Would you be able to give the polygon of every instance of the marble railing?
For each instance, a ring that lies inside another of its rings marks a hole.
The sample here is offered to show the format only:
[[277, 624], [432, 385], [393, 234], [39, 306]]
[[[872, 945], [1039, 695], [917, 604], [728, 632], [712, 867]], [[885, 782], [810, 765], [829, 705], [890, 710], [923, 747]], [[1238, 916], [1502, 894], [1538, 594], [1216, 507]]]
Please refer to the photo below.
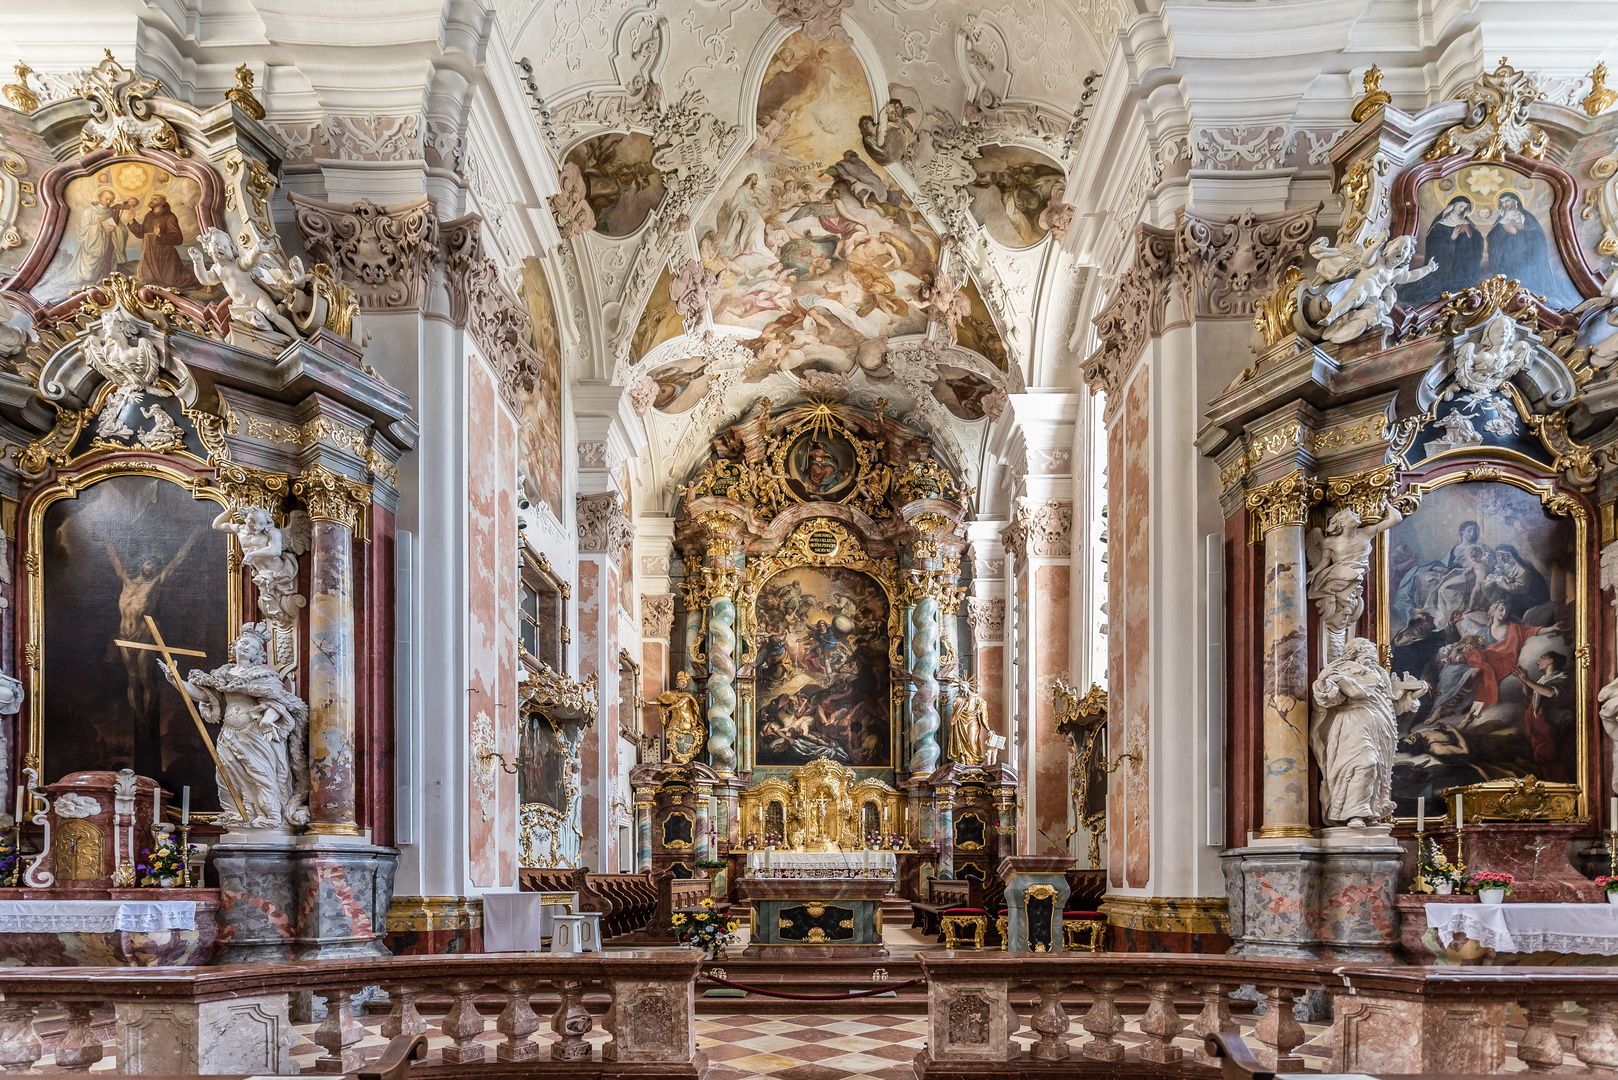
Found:
[[[1293, 1006], [1313, 993], [1331, 998], [1333, 1073], [1488, 1074], [1506, 1065], [1507, 1006], [1515, 1004], [1528, 1018], [1515, 1055], [1538, 1072], [1564, 1063], [1564, 1045], [1552, 1025], [1557, 1018], [1583, 1020], [1570, 1056], [1599, 1073], [1618, 1070], [1618, 1038], [1612, 1025], [1618, 1000], [1618, 968], [1399, 967], [1274, 958], [1176, 954], [1037, 955], [984, 952], [933, 952], [920, 954], [929, 989], [929, 1040], [917, 1061], [918, 1076], [938, 1080], [1007, 1074], [1085, 1075], [1087, 1064], [1112, 1076], [1119, 1064], [1136, 1063], [1159, 1075], [1203, 1075], [1214, 1062], [1205, 1045], [1209, 1034], [1237, 1031], [1230, 993], [1244, 986], [1257, 993], [1266, 1005], [1252, 1036], [1254, 1054], [1265, 1068], [1288, 1073], [1306, 1067], [1294, 1052], [1307, 1039]], [[1116, 1037], [1135, 1019], [1146, 1042], [1129, 1046]], [[1086, 1000], [1086, 1009], [1069, 1016], [1063, 998]], [[1036, 1003], [1025, 1015], [1015, 1007], [1032, 990]], [[1087, 1036], [1072, 1040], [1073, 1019]], [[1027, 1051], [1013, 1036], [1036, 1039]], [[1180, 1041], [1190, 1038], [1198, 1048], [1188, 1052]]]
[[[329, 1074], [354, 1073], [365, 1063], [357, 1044], [367, 1033], [348, 1005], [351, 997], [374, 985], [386, 990], [392, 1007], [381, 1033], [390, 1038], [424, 1034], [447, 1045], [410, 1069], [413, 1074], [483, 1062], [612, 1062], [614, 1075], [696, 1078], [702, 1070], [695, 1039], [694, 984], [702, 961], [696, 949], [672, 949], [655, 952], [612, 952], [562, 956], [516, 954], [413, 956], [257, 964], [223, 968], [0, 968], [0, 1065], [7, 1073], [32, 1071], [47, 1051], [34, 1020], [66, 1014], [66, 1031], [50, 1040], [56, 1067], [82, 1072], [115, 1051], [118, 1072], [153, 1075], [267, 1075], [299, 1072], [289, 1052], [300, 1040], [288, 1014], [293, 994], [311, 993], [327, 998], [326, 1017], [310, 1038], [324, 1050], [312, 1071]], [[588, 1039], [596, 1021], [582, 1002], [586, 993], [611, 997], [602, 1025], [610, 1039]], [[484, 1041], [483, 1007], [501, 1006], [494, 1027], [504, 1039], [491, 1047]], [[545, 995], [553, 1041], [532, 1038], [544, 1022], [532, 1005], [535, 995]], [[115, 1035], [106, 1047], [95, 1029], [108, 1004], [115, 1010]], [[424, 996], [450, 1003], [431, 1025], [417, 1008]]]

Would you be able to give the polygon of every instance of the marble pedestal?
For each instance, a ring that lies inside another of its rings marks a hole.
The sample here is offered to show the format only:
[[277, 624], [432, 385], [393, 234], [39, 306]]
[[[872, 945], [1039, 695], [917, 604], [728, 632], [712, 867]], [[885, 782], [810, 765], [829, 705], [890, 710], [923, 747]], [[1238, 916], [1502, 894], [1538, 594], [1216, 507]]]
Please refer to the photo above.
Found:
[[217, 881], [221, 894], [218, 964], [389, 955], [383, 943], [398, 857], [398, 849], [362, 844], [330, 843], [239, 843], [228, 840], [209, 849], [209, 879]]
[[1312, 838], [1228, 850], [1222, 855], [1231, 923], [1231, 954], [1333, 959], [1348, 962], [1398, 963], [1399, 930], [1395, 896], [1404, 851], [1383, 825], [1364, 829], [1327, 828], [1319, 840]]
[[739, 898], [752, 906], [752, 936], [743, 956], [779, 959], [884, 957], [889, 955], [882, 941], [882, 901], [894, 884], [890, 878], [742, 878], [735, 884]]
[[[1485, 870], [1512, 873], [1515, 879], [1510, 901], [1520, 903], [1605, 903], [1603, 891], [1571, 865], [1567, 848], [1574, 837], [1590, 831], [1588, 823], [1566, 822], [1490, 822], [1463, 826], [1462, 859], [1470, 874]], [[1455, 827], [1447, 826], [1433, 829], [1428, 833], [1452, 858], [1456, 849]], [[1604, 855], [1595, 865], [1599, 874], [1607, 873]]]
[[1069, 856], [1021, 856], [1008, 856], [999, 865], [996, 872], [1004, 884], [1007, 921], [1005, 949], [1014, 952], [1061, 952], [1063, 943], [1062, 915], [1071, 892], [1066, 872], [1076, 869], [1076, 862]]

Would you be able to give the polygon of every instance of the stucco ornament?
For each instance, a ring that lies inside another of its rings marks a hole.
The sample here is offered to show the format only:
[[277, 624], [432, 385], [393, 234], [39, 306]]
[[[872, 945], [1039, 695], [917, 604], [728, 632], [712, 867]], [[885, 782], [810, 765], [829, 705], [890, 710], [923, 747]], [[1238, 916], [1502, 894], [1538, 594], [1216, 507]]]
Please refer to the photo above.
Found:
[[1459, 386], [1475, 393], [1492, 393], [1498, 391], [1506, 382], [1525, 369], [1533, 353], [1532, 340], [1514, 319], [1497, 312], [1486, 321], [1477, 341], [1468, 341], [1457, 345], [1455, 355], [1455, 376]]
[[164, 361], [161, 343], [146, 335], [145, 327], [121, 306], [116, 306], [101, 319], [102, 335], [86, 337], [81, 347], [84, 358], [90, 367], [115, 386], [96, 418], [96, 434], [103, 438], [126, 437], [135, 434], [121, 419], [122, 411], [143, 393], [169, 397], [169, 391], [157, 385]]
[[102, 807], [98, 801], [90, 796], [78, 793], [67, 793], [57, 798], [53, 804], [53, 808], [58, 818], [68, 819], [77, 818], [86, 818], [101, 812]]
[[1340, 658], [1327, 666], [1313, 684], [1314, 715], [1310, 733], [1311, 746], [1321, 769], [1321, 815], [1329, 823], [1365, 828], [1390, 816], [1396, 807], [1391, 796], [1391, 779], [1397, 743], [1397, 716], [1415, 709], [1429, 685], [1406, 674], [1396, 679], [1377, 661], [1377, 644], [1363, 637], [1349, 640]]
[[191, 257], [196, 278], [205, 285], [220, 284], [230, 298], [232, 318], [262, 330], [275, 330], [296, 339], [299, 335], [295, 326], [278, 308], [270, 289], [284, 296], [299, 287], [306, 276], [297, 260], [285, 266], [265, 257], [266, 252], [255, 246], [240, 250], [227, 232], [217, 228], [210, 228], [198, 238], [198, 248], [192, 249]]
[[[1379, 235], [1365, 244], [1354, 242], [1334, 249], [1321, 237], [1309, 249], [1318, 262], [1315, 278], [1307, 288], [1308, 304], [1300, 304], [1300, 316], [1312, 323], [1322, 339], [1339, 344], [1349, 343], [1376, 329], [1392, 329], [1391, 313], [1396, 300], [1396, 287], [1422, 279], [1438, 269], [1436, 260], [1413, 270], [1409, 265], [1417, 247], [1415, 237], [1401, 236], [1388, 240]], [[1326, 302], [1331, 305], [1322, 318], [1314, 315]]]
[[[309, 822], [310, 773], [307, 748], [308, 716], [307, 704], [287, 690], [275, 668], [269, 664], [265, 645], [272, 632], [266, 623], [245, 623], [233, 646], [233, 661], [208, 672], [193, 670], [180, 688], [195, 700], [204, 722], [222, 725], [215, 741], [222, 772], [216, 772], [222, 813], [219, 822], [227, 827], [287, 830]], [[247, 816], [245, 821], [238, 813], [234, 795], [239, 795]], [[174, 681], [166, 665], [162, 667], [166, 679]]]
[[242, 560], [252, 572], [260, 611], [278, 630], [295, 626], [299, 610], [305, 606], [306, 599], [297, 592], [298, 557], [310, 547], [311, 525], [307, 514], [301, 511], [291, 512], [286, 528], [277, 527], [270, 511], [262, 506], [232, 506], [214, 518], [213, 529], [236, 535], [242, 554]]
[[670, 283], [669, 290], [676, 312], [681, 316], [685, 332], [688, 336], [711, 338], [713, 333], [712, 326], [708, 325], [710, 296], [719, 283], [714, 272], [695, 259], [689, 259]]
[[548, 198], [562, 239], [567, 240], [575, 236], [589, 232], [596, 226], [596, 216], [589, 203], [587, 189], [580, 169], [575, 163], [567, 162], [563, 167], [559, 175], [560, 192]]
[[783, 25], [800, 28], [815, 42], [824, 42], [830, 37], [846, 43], [852, 42], [840, 21], [842, 11], [851, 5], [852, 0], [764, 0], [764, 5]]
[[24, 698], [24, 689], [21, 681], [7, 674], [0, 673], [0, 715], [14, 715], [20, 711]]

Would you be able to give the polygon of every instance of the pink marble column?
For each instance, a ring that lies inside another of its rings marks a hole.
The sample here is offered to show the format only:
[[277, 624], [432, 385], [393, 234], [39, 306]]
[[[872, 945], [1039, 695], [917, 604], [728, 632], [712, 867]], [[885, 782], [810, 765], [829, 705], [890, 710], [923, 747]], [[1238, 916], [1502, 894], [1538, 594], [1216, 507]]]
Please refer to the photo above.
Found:
[[1307, 649], [1294, 644], [1299, 640], [1307, 641], [1307, 604], [1305, 574], [1304, 529], [1309, 507], [1323, 495], [1321, 486], [1299, 470], [1247, 493], [1247, 508], [1255, 515], [1264, 546], [1264, 577], [1263, 766], [1262, 772], [1263, 820], [1259, 838], [1282, 838], [1310, 836], [1308, 777], [1309, 674]]

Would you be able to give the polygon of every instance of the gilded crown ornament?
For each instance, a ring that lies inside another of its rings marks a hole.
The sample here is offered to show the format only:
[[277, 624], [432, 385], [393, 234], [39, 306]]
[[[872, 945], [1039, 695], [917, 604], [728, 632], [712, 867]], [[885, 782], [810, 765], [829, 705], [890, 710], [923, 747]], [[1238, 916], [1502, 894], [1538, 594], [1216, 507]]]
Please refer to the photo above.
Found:
[[1606, 83], [1608, 71], [1606, 63], [1598, 63], [1590, 74], [1591, 92], [1580, 102], [1587, 115], [1594, 117], [1609, 108], [1618, 98], [1618, 92], [1607, 87]]
[[0, 94], [8, 103], [21, 112], [30, 113], [39, 108], [39, 99], [28, 83], [32, 70], [26, 62], [19, 61], [15, 66], [16, 82], [0, 87]]
[[1529, 107], [1546, 96], [1530, 74], [1513, 69], [1503, 57], [1495, 71], [1483, 74], [1473, 85], [1456, 97], [1467, 102], [1469, 107], [1465, 120], [1445, 131], [1425, 154], [1425, 160], [1435, 160], [1463, 153], [1484, 161], [1501, 161], [1509, 153], [1542, 160], [1548, 146], [1548, 134], [1527, 119]]
[[1362, 122], [1379, 110], [1391, 103], [1391, 96], [1381, 88], [1383, 74], [1380, 68], [1373, 64], [1363, 75], [1363, 87], [1364, 95], [1356, 104], [1351, 113], [1351, 119], [1356, 123]]

